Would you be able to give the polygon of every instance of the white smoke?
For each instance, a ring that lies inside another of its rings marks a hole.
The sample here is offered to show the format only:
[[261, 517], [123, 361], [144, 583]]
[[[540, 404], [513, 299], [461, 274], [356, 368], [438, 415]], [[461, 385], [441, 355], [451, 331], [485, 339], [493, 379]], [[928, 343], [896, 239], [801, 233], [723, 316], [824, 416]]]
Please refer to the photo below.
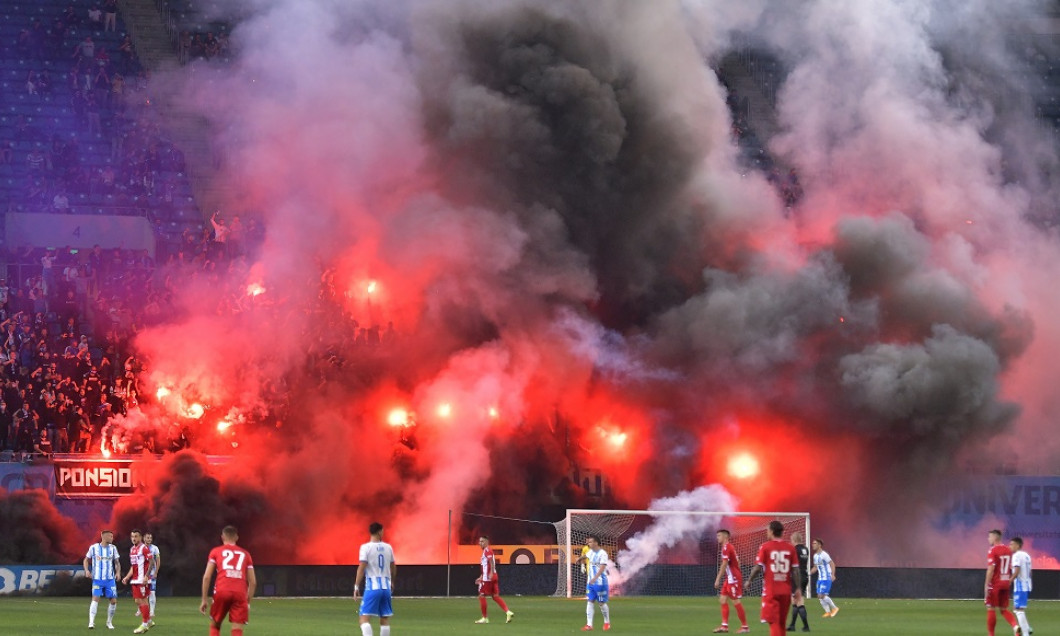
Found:
[[689, 512], [719, 514], [668, 514], [658, 516], [654, 523], [628, 540], [625, 548], [619, 551], [616, 557], [617, 571], [610, 578], [611, 583], [618, 586], [632, 579], [642, 570], [656, 561], [662, 551], [673, 547], [686, 540], [697, 539], [712, 531], [716, 531], [725, 517], [736, 510], [737, 499], [720, 485], [714, 484], [687, 491], [683, 491], [674, 496], [653, 500], [648, 510], [674, 513]]

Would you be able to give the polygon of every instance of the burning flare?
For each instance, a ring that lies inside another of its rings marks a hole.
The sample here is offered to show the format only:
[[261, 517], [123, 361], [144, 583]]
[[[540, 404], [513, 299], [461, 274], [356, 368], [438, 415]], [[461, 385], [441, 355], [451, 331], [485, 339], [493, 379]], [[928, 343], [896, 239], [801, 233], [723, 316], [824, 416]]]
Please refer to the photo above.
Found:
[[407, 410], [401, 408], [397, 408], [390, 411], [387, 418], [388, 424], [395, 427], [407, 427], [410, 422], [409, 414]]

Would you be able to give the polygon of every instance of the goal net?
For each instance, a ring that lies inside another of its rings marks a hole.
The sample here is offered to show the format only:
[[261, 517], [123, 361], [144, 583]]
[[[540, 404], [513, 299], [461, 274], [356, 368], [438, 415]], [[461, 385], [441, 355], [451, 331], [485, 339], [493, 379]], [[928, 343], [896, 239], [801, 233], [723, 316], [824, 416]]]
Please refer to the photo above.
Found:
[[[610, 592], [617, 595], [659, 595], [682, 596], [715, 594], [713, 585], [720, 562], [720, 549], [716, 535], [719, 529], [728, 529], [745, 578], [752, 567], [759, 547], [766, 539], [766, 531], [771, 520], [779, 520], [784, 526], [784, 538], [789, 540], [798, 531], [808, 543], [810, 521], [808, 513], [773, 512], [628, 511], [624, 510], [568, 510], [565, 519], [555, 523], [559, 552], [558, 577], [555, 596], [583, 596], [587, 577], [579, 558], [588, 536], [596, 535], [615, 566], [609, 573]], [[761, 595], [762, 577], [757, 577], [748, 596]]]

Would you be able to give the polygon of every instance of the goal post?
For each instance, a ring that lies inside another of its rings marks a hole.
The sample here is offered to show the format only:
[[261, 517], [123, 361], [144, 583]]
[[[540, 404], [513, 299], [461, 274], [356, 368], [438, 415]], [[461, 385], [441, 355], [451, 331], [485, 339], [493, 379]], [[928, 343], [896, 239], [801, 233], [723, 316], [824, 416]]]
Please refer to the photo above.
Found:
[[[615, 565], [609, 576], [612, 593], [618, 595], [664, 595], [681, 596], [713, 594], [721, 554], [715, 533], [721, 529], [729, 529], [745, 578], [754, 563], [758, 548], [766, 539], [766, 531], [771, 520], [779, 520], [784, 526], [784, 538], [789, 539], [795, 531], [801, 533], [807, 545], [810, 540], [810, 514], [803, 512], [750, 512], [650, 510], [600, 510], [568, 509], [564, 519], [555, 523], [559, 552], [556, 596], [571, 598], [584, 592], [586, 580], [585, 572], [578, 560], [587, 537], [595, 534]], [[761, 577], [752, 584], [751, 594], [761, 594]], [[804, 587], [807, 576], [803, 572]]]

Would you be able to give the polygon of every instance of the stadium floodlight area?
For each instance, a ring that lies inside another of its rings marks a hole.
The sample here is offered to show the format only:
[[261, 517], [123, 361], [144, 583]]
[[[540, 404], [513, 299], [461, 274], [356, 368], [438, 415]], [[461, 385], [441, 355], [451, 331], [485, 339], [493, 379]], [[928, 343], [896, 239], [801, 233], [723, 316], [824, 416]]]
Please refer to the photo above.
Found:
[[[617, 568], [609, 577], [612, 593], [617, 595], [670, 596], [706, 595], [715, 593], [713, 585], [720, 559], [720, 548], [716, 536], [719, 529], [728, 529], [745, 578], [752, 567], [759, 547], [765, 540], [769, 522], [778, 519], [784, 526], [784, 538], [789, 539], [794, 532], [801, 532], [808, 545], [810, 534], [810, 513], [778, 512], [733, 512], [638, 510], [598, 510], [568, 509], [564, 520], [555, 523], [559, 549], [558, 577], [555, 596], [571, 598], [585, 594], [586, 573], [578, 559], [588, 536], [596, 535]], [[747, 596], [751, 597], [762, 594], [762, 578], [758, 576]], [[805, 587], [806, 573], [802, 573]]]

